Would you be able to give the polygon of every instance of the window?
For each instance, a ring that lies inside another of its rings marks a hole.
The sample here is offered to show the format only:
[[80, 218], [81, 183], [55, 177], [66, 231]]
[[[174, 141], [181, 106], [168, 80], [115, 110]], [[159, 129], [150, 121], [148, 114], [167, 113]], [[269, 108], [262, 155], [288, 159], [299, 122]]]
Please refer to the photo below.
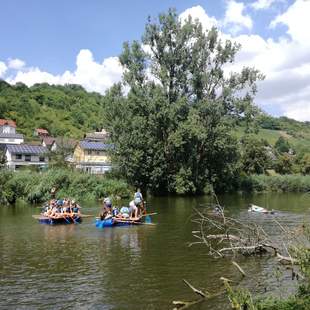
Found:
[[44, 156], [40, 156], [39, 159], [40, 162], [44, 162], [45, 161], [45, 157]]
[[92, 154], [92, 151], [91, 150], [87, 150], [87, 154], [90, 155]]
[[22, 154], [16, 154], [15, 156], [16, 160], [22, 160]]
[[96, 151], [96, 155], [100, 155], [100, 151]]
[[25, 155], [25, 161], [26, 161], [30, 162], [31, 160], [31, 155]]

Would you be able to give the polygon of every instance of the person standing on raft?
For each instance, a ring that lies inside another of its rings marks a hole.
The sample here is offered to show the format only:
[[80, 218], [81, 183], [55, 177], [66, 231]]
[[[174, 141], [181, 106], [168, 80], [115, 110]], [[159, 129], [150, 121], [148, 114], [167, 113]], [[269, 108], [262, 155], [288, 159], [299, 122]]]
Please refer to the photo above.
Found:
[[136, 205], [138, 209], [138, 216], [139, 216], [146, 213], [143, 197], [141, 192], [140, 188], [137, 188], [137, 190], [134, 195], [134, 200], [137, 202]]

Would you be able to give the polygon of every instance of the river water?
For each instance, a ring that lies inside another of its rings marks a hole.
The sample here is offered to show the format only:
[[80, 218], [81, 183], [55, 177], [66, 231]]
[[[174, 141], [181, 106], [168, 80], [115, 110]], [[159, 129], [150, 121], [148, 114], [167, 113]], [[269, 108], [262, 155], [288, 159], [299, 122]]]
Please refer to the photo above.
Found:
[[[26, 205], [0, 207], [0, 309], [173, 309], [172, 300], [193, 300], [197, 298], [181, 280], [185, 279], [200, 289], [205, 289], [214, 294], [222, 291], [221, 275], [235, 280], [240, 277], [228, 259], [214, 259], [209, 257], [205, 247], [201, 245], [188, 247], [189, 243], [193, 241], [192, 231], [198, 228], [191, 220], [194, 214], [193, 207], [202, 210], [209, 201], [208, 197], [159, 197], [149, 199], [149, 212], [159, 212], [153, 217], [154, 226], [147, 225], [98, 229], [94, 226], [93, 218], [85, 219], [82, 224], [52, 226], [39, 224], [32, 218], [32, 214], [38, 214], [40, 209]], [[277, 237], [278, 230], [270, 215], [248, 214], [246, 206], [250, 202], [279, 211], [274, 217], [286, 227], [294, 227], [310, 219], [310, 199], [307, 195], [295, 194], [251, 195], [253, 196], [229, 195], [220, 197], [220, 201], [225, 207], [229, 215], [247, 220], [248, 218], [263, 225], [269, 232]], [[285, 295], [293, 290], [296, 284], [287, 273], [277, 276], [275, 259], [268, 257], [238, 258], [239, 263], [250, 276], [241, 281], [241, 285], [263, 295]], [[229, 309], [226, 294], [221, 294], [191, 308], [192, 309]], [[98, 205], [84, 205], [83, 213], [97, 215]]]

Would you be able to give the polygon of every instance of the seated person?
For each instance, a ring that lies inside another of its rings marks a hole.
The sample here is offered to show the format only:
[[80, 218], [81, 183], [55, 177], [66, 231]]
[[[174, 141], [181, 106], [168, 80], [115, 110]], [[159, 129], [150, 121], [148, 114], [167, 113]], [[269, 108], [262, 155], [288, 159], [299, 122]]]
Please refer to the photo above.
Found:
[[108, 197], [104, 199], [103, 204], [102, 210], [99, 215], [99, 216], [101, 219], [101, 220], [105, 219], [108, 215], [112, 214], [112, 203], [109, 197]]
[[73, 213], [80, 214], [80, 207], [75, 201], [74, 199], [72, 202], [72, 209]]
[[128, 207], [123, 207], [120, 209], [120, 213], [116, 216], [119, 218], [121, 218], [128, 219], [129, 217], [129, 215], [130, 211]]

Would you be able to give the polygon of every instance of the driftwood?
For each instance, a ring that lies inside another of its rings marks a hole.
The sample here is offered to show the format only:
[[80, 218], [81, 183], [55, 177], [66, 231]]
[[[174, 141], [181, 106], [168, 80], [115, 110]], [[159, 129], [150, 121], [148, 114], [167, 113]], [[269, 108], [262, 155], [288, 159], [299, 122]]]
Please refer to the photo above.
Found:
[[200, 303], [204, 302], [209, 299], [212, 298], [223, 295], [225, 292], [225, 290], [224, 289], [214, 294], [210, 294], [209, 292], [204, 292], [196, 288], [186, 280], [184, 278], [183, 281], [194, 293], [200, 297], [199, 299], [191, 301], [181, 301], [177, 300], [172, 302], [172, 303], [175, 307], [172, 309], [175, 310], [186, 309], [192, 307], [190, 306], [196, 305]]

